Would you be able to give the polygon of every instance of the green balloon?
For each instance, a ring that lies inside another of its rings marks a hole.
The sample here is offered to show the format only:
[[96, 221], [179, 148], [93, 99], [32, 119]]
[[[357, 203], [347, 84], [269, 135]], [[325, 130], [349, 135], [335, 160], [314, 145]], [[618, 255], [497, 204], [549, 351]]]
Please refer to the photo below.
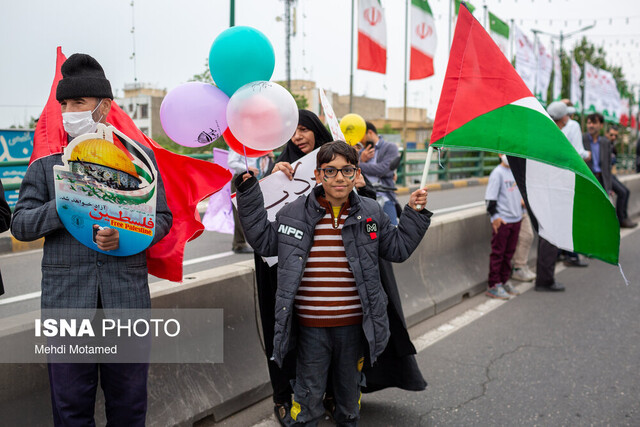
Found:
[[211, 75], [215, 83], [227, 96], [231, 97], [236, 90], [245, 84], [255, 81], [267, 81], [271, 78], [275, 65], [275, 58], [272, 44], [264, 34], [252, 27], [236, 26], [223, 31], [214, 41], [210, 50], [209, 65]]

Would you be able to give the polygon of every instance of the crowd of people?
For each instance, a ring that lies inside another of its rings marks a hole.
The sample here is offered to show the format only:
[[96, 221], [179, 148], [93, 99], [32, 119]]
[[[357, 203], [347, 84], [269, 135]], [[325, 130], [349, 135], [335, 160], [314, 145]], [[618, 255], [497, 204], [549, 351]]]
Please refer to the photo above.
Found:
[[[276, 419], [283, 425], [316, 425], [326, 412], [341, 426], [358, 424], [361, 393], [393, 387], [417, 391], [427, 386], [415, 359], [416, 350], [409, 338], [392, 263], [405, 261], [420, 243], [429, 226], [432, 214], [427, 208], [427, 187], [412, 191], [407, 205], [401, 208], [394, 192], [399, 147], [385, 140], [370, 121], [358, 149], [334, 139], [315, 113], [300, 109], [297, 129], [278, 158], [268, 155], [249, 161], [231, 152], [228, 165], [234, 170], [233, 184], [238, 203], [233, 248], [238, 253], [254, 252], [259, 307]], [[151, 307], [145, 253], [119, 257], [104, 253], [119, 247], [118, 228], [95, 228], [95, 242], [100, 253], [82, 244], [69, 233], [57, 215], [52, 166], [62, 164], [62, 154], [55, 154], [35, 160], [26, 171], [11, 224], [11, 231], [18, 240], [45, 239], [42, 266], [42, 308], [121, 309]], [[553, 273], [559, 250], [540, 237], [536, 273], [529, 270], [528, 259], [533, 237], [532, 227], [505, 154], [491, 175], [485, 195], [492, 228], [491, 252], [487, 296], [506, 300], [519, 293], [511, 280], [534, 281], [537, 291], [564, 291], [564, 287], [554, 279]], [[100, 381], [104, 397], [108, 425], [144, 426], [147, 408], [148, 363], [48, 363], [54, 425], [93, 425], [97, 386]], [[56, 95], [62, 109], [62, 124], [69, 138], [95, 131], [98, 123], [105, 123], [114, 97], [101, 65], [89, 55], [75, 53], [63, 63]], [[547, 110], [571, 142], [606, 191], [616, 193], [620, 227], [635, 227], [627, 212], [629, 192], [611, 171], [616, 156], [612, 146], [619, 131], [611, 126], [604, 137], [600, 132], [605, 122], [599, 113], [587, 116], [587, 132], [581, 136], [579, 124], [569, 118], [573, 108], [565, 102], [553, 102]], [[317, 149], [314, 190], [280, 209], [274, 222], [269, 222], [258, 178], [279, 172], [293, 180], [293, 163]], [[158, 181], [154, 245], [168, 233], [173, 222], [160, 177]], [[9, 227], [10, 212], [4, 198], [0, 198], [0, 231]], [[565, 254], [565, 262], [569, 265], [575, 264], [576, 254]], [[270, 266], [262, 257], [277, 256], [278, 263]], [[141, 147], [155, 164], [153, 151]]]

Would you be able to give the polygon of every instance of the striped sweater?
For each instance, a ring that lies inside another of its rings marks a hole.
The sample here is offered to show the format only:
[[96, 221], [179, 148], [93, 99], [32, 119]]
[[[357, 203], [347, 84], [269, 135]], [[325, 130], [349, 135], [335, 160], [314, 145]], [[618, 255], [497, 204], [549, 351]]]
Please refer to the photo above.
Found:
[[299, 322], [302, 326], [313, 327], [331, 327], [353, 325], [362, 323], [362, 308], [355, 281], [347, 260], [341, 233], [344, 222], [349, 212], [349, 206], [348, 202], [343, 205], [338, 215], [334, 217], [332, 207], [326, 199], [319, 196], [318, 200], [326, 209], [326, 214], [316, 225], [314, 233], [314, 242], [309, 255], [298, 291], [295, 297], [295, 307]]

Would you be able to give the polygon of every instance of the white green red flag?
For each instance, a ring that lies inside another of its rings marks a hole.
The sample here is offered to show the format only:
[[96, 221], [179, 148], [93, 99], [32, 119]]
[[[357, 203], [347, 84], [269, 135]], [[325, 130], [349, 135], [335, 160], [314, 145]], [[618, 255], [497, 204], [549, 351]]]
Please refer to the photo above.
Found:
[[386, 74], [387, 55], [386, 48], [386, 23], [383, 9], [379, 0], [360, 0], [358, 11], [358, 56], [357, 69], [366, 70]]
[[437, 43], [437, 39], [433, 14], [427, 0], [411, 0], [411, 46], [409, 79], [414, 80], [426, 78], [434, 74], [434, 70], [433, 61]]
[[509, 42], [510, 30], [509, 26], [495, 15], [489, 11], [489, 21], [490, 33], [492, 38], [506, 57], [508, 57], [508, 48]]
[[451, 48], [450, 56], [431, 138], [434, 147], [456, 147], [510, 154], [509, 162], [534, 224], [541, 236], [560, 248], [585, 254], [613, 264], [618, 262], [620, 237], [617, 216], [608, 196], [571, 144], [543, 108], [480, 24], [465, 8], [461, 8]]

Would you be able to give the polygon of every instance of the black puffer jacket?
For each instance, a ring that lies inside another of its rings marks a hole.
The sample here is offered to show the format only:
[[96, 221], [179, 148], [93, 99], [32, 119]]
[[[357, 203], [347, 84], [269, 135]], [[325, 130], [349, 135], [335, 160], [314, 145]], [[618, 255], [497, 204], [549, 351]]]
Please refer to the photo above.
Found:
[[[316, 199], [324, 193], [321, 186], [316, 187], [308, 197], [301, 197], [281, 209], [276, 216], [274, 224], [268, 221], [261, 190], [256, 179], [251, 178], [238, 186], [237, 199], [239, 216], [248, 243], [262, 256], [278, 256], [278, 287], [276, 296], [273, 358], [278, 365], [293, 346], [292, 333], [294, 301], [311, 247], [316, 225], [325, 214], [325, 210]], [[397, 228], [392, 225], [377, 202], [351, 193], [350, 198], [351, 209], [342, 229], [342, 236], [349, 265], [355, 279], [363, 310], [363, 329], [368, 345], [372, 364], [385, 348], [389, 337], [389, 320], [387, 314], [387, 296], [382, 288], [377, 261], [379, 256], [394, 262], [401, 262], [407, 259], [419, 244], [430, 223], [431, 212], [425, 210], [418, 212], [407, 206], [403, 211], [402, 220]], [[371, 225], [375, 224], [375, 233]]]

